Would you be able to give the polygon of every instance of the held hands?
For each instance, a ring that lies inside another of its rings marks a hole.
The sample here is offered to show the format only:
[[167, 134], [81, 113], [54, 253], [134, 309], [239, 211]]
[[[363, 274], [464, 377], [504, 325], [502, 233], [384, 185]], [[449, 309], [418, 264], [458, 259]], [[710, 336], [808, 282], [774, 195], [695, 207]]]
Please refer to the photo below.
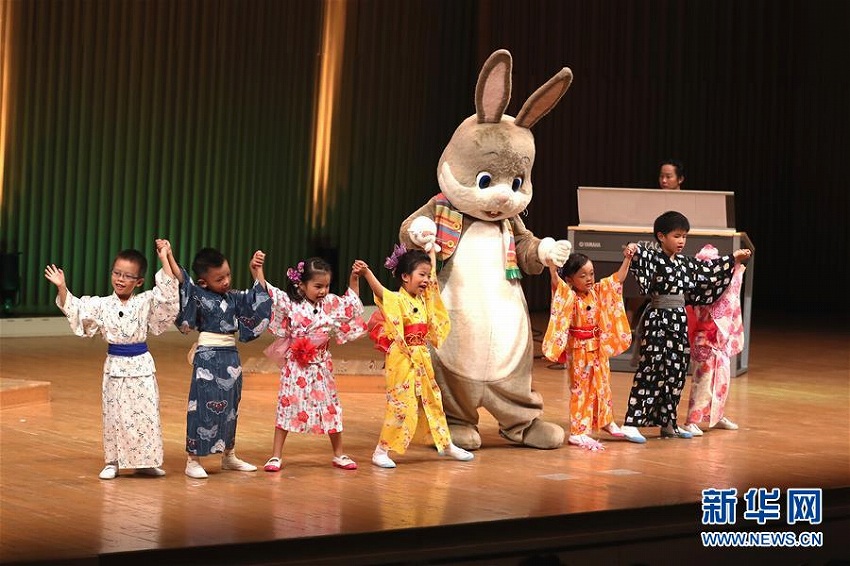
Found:
[[352, 277], [362, 277], [369, 268], [367, 264], [363, 261], [358, 259], [353, 262], [351, 273]]
[[420, 216], [413, 220], [408, 230], [408, 234], [411, 240], [416, 246], [420, 247], [425, 251], [429, 253], [432, 249], [435, 253], [441, 251], [441, 247], [436, 242], [436, 234], [437, 228], [435, 222], [431, 219], [424, 216]]
[[172, 253], [172, 248], [169, 240], [163, 239], [155, 239], [156, 250], [157, 254], [163, 264], [167, 263], [169, 257]]
[[623, 253], [625, 258], [631, 260], [637, 252], [637, 244], [633, 243], [629, 243], [624, 249]]
[[249, 267], [252, 273], [253, 274], [262, 269], [265, 259], [265, 253], [260, 250], [254, 251], [254, 253], [250, 262]]
[[559, 240], [555, 241], [552, 237], [542, 238], [538, 247], [538, 257], [540, 262], [547, 266], [553, 266], [560, 267], [564, 265], [572, 251], [572, 244], [567, 240]]
[[45, 269], [45, 275], [46, 279], [61, 289], [66, 287], [66, 284], [64, 272], [62, 269], [57, 267], [53, 264], [48, 264]]
[[752, 255], [752, 251], [748, 249], [737, 249], [733, 254], [734, 260], [735, 258], [736, 263], [740, 263], [746, 261], [750, 259]]

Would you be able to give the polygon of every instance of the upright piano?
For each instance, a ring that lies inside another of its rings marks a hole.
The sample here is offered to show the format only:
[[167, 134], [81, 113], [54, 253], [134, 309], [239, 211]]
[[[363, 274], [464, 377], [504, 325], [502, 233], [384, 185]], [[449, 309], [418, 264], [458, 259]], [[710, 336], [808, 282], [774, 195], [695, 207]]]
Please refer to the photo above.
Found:
[[[574, 251], [584, 253], [593, 261], [597, 280], [618, 270], [623, 258], [623, 250], [628, 243], [654, 239], [652, 228], [656, 217], [669, 210], [679, 211], [687, 217], [691, 226], [684, 253], [693, 256], [706, 244], [713, 244], [722, 256], [740, 248], [755, 249], [747, 234], [734, 229], [734, 192], [693, 190], [667, 191], [655, 189], [590, 187], [578, 187], [579, 226], [568, 226], [568, 236]], [[744, 350], [731, 361], [735, 376], [747, 372], [748, 366], [754, 260], [754, 253], [747, 264], [741, 294], [744, 334]], [[633, 333], [647, 299], [641, 296], [635, 278], [630, 275], [624, 285], [624, 297]], [[634, 340], [628, 351], [610, 360], [612, 371], [630, 372], [636, 370], [635, 353], [639, 346]]]

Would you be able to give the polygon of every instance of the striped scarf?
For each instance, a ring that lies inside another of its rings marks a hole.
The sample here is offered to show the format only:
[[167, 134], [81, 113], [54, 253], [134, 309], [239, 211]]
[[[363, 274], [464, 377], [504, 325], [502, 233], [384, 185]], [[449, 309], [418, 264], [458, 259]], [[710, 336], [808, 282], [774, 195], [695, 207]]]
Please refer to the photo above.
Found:
[[[438, 256], [441, 264], [448, 260], [456, 249], [461, 233], [463, 222], [463, 214], [455, 209], [443, 194], [439, 193], [436, 197], [436, 207], [434, 220], [437, 226], [436, 241], [442, 248]], [[522, 277], [517, 261], [515, 242], [512, 226], [508, 219], [503, 219], [501, 223], [502, 234], [505, 252], [505, 274], [507, 279], [511, 280], [518, 279]]]

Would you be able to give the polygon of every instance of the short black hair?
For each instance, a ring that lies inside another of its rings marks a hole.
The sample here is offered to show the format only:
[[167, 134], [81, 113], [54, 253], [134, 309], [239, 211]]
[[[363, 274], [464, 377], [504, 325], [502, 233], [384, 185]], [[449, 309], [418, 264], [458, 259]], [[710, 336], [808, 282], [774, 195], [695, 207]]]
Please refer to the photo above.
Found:
[[203, 278], [210, 269], [221, 267], [227, 260], [225, 256], [218, 250], [213, 248], [207, 247], [198, 251], [192, 263], [192, 269], [197, 279]]
[[676, 211], [667, 211], [656, 218], [654, 222], [653, 233], [657, 240], [659, 233], [666, 235], [675, 230], [683, 230], [686, 232], [690, 232], [690, 225], [686, 216]]
[[570, 255], [564, 265], [558, 269], [559, 276], [563, 279], [570, 277], [576, 273], [590, 261], [590, 258], [584, 254], [576, 252]]
[[674, 167], [676, 174], [676, 178], [683, 178], [685, 175], [685, 171], [684, 164], [680, 161], [675, 159], [669, 158], [661, 161], [659, 166], [659, 170], [665, 165], [670, 165]]
[[393, 273], [399, 282], [403, 282], [402, 275], [410, 275], [420, 264], [424, 263], [431, 264], [431, 260], [429, 255], [420, 249], [415, 249], [404, 252], [398, 259], [398, 263]]
[[113, 268], [117, 259], [122, 259], [137, 264], [139, 272], [138, 275], [141, 279], [145, 275], [147, 267], [147, 260], [143, 254], [139, 250], [133, 249], [124, 249], [117, 254], [113, 261]]

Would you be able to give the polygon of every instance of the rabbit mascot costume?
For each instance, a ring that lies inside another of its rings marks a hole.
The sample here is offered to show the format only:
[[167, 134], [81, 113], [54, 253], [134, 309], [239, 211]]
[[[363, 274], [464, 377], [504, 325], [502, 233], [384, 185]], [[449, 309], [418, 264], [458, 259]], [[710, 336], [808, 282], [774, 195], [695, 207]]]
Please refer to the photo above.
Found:
[[540, 420], [542, 397], [532, 389], [533, 343], [528, 308], [520, 282], [521, 273], [540, 274], [547, 265], [562, 266], [572, 250], [569, 241], [534, 237], [519, 217], [532, 200], [532, 171], [536, 146], [530, 128], [557, 104], [572, 82], [571, 70], [563, 68], [526, 101], [516, 118], [503, 114], [510, 100], [512, 59], [508, 50], [498, 50], [489, 57], [480, 73], [475, 94], [476, 114], [461, 122], [440, 158], [437, 170], [440, 193], [404, 221], [400, 229], [401, 242], [428, 250], [434, 245], [442, 267], [438, 277], [452, 326], [449, 336], [432, 358], [454, 444], [467, 449], [479, 449], [478, 408], [483, 407], [497, 419], [501, 435], [511, 441], [542, 449], [553, 449], [563, 444], [564, 432], [560, 426]]

